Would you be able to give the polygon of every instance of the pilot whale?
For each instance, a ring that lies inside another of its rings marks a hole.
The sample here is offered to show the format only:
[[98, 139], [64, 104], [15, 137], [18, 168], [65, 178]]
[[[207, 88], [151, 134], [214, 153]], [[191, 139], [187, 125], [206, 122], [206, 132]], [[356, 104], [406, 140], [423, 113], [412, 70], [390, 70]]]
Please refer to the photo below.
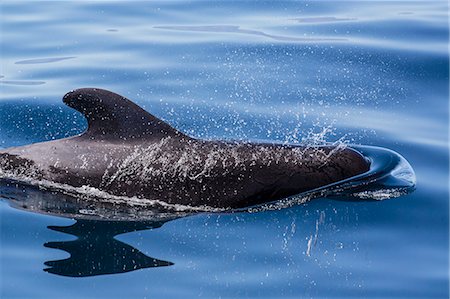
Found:
[[0, 180], [5, 180], [60, 190], [75, 190], [88, 189], [94, 192], [133, 199], [154, 200], [170, 204], [227, 208], [245, 207], [273, 201], [335, 183], [368, 172], [371, 163], [357, 150], [343, 146], [306, 146], [281, 144], [202, 140], [188, 136], [159, 119], [124, 97], [110, 91], [96, 88], [83, 88], [68, 92], [62, 99], [65, 104], [83, 114], [87, 120], [88, 129], [80, 135], [67, 138], [0, 150]]

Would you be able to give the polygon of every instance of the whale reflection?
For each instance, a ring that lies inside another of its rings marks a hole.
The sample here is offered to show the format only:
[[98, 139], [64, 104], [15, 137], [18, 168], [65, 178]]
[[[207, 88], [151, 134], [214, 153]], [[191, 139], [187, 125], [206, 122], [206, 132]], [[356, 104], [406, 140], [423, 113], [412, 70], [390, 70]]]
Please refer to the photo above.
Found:
[[67, 252], [70, 256], [64, 259], [48, 261], [44, 263], [47, 267], [43, 270], [52, 274], [69, 277], [83, 277], [123, 273], [141, 269], [168, 266], [172, 266], [173, 262], [162, 260], [148, 256], [138, 249], [114, 238], [118, 235], [143, 230], [160, 228], [165, 222], [190, 215], [189, 213], [177, 212], [163, 212], [155, 208], [125, 205], [115, 203], [99, 201], [95, 202], [50, 191], [31, 186], [22, 185], [5, 180], [0, 180], [0, 198], [5, 199], [11, 207], [25, 211], [73, 219], [76, 223], [66, 226], [47, 226], [51, 230], [75, 236], [76, 240], [62, 241], [49, 241], [42, 245], [47, 248], [58, 249]]
[[76, 236], [76, 240], [56, 242], [48, 242], [44, 244], [45, 247], [63, 250], [69, 253], [70, 257], [66, 259], [50, 261], [44, 262], [47, 267], [44, 271], [54, 274], [71, 277], [81, 277], [121, 273], [147, 268], [167, 266], [174, 265], [169, 261], [160, 260], [146, 255], [137, 249], [129, 245], [114, 238], [117, 235], [141, 230], [152, 229], [161, 227], [164, 222], [142, 222], [105, 221], [85, 220], [77, 220], [77, 222], [69, 226], [48, 226], [49, 229], [56, 231], [65, 233]]

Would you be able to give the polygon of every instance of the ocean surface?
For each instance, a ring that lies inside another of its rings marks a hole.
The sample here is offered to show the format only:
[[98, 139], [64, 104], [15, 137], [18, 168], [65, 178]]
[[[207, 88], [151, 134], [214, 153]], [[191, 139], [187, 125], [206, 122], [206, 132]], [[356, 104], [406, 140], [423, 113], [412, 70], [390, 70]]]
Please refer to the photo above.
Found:
[[449, 37], [447, 1], [128, 1], [7, 1], [0, 2], [0, 149], [77, 135], [87, 129], [83, 116], [62, 103], [62, 96], [70, 90], [83, 87], [99, 87], [122, 94], [186, 134], [205, 139], [248, 140], [288, 143], [327, 141], [386, 147], [400, 153], [412, 165], [417, 179], [416, 191], [388, 200], [352, 200], [348, 198], [321, 198], [281, 209], [236, 213], [201, 213], [175, 219], [141, 222], [92, 221], [32, 212], [43, 207], [14, 205], [6, 199], [1, 199], [0, 298], [449, 298]]

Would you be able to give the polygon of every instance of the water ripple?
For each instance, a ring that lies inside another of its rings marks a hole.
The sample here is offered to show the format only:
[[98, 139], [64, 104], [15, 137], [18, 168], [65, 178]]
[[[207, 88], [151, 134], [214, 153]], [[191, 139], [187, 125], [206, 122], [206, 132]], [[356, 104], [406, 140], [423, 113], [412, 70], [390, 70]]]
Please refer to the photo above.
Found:
[[73, 56], [69, 56], [67, 57], [57, 57], [41, 58], [35, 59], [23, 60], [15, 62], [15, 64], [37, 64], [50, 63], [57, 62], [65, 60], [77, 58]]
[[243, 29], [239, 26], [233, 25], [216, 25], [194, 26], [184, 26], [154, 26], [153, 28], [157, 29], [172, 30], [182, 31], [201, 32], [227, 33], [233, 33], [246, 34], [267, 37], [275, 40], [282, 41], [312, 42], [321, 41], [344, 41], [348, 39], [343, 38], [306, 38], [294, 37], [278, 35], [269, 34], [262, 31], [255, 30], [249, 29]]
[[1, 79], [0, 84], [15, 85], [20, 85], [25, 86], [30, 85], [41, 85], [47, 83], [44, 81], [29, 81], [11, 80], [2, 80]]
[[294, 18], [290, 19], [301, 23], [325, 23], [340, 22], [351, 21], [355, 21], [358, 19], [357, 18], [337, 17], [305, 17], [303, 18]]

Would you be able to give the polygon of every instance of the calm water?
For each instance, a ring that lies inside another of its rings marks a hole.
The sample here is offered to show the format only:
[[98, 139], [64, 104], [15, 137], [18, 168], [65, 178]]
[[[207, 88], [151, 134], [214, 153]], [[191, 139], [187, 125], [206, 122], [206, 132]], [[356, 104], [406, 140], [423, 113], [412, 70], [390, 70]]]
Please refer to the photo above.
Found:
[[96, 222], [44, 215], [12, 208], [6, 200], [0, 201], [1, 223], [1, 298], [361, 298], [448, 298], [449, 292], [449, 167], [448, 141], [449, 131], [448, 2], [303, 2], [224, 2], [171, 2], [1, 1], [0, 147], [4, 148], [74, 135], [83, 131], [86, 125], [82, 116], [62, 104], [61, 97], [69, 90], [81, 87], [98, 87], [112, 90], [134, 100], [150, 112], [190, 135], [203, 138], [242, 139], [295, 142], [310, 138], [387, 147], [399, 152], [410, 162], [417, 175], [417, 190], [409, 195], [385, 201], [354, 201], [322, 199], [276, 211], [232, 214], [203, 214], [162, 222], [130, 223]]

